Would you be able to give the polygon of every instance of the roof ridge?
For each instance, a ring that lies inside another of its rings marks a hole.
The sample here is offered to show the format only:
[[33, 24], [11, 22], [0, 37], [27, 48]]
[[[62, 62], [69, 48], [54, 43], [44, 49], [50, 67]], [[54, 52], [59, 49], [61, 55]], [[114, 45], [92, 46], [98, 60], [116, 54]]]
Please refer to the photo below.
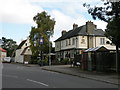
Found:
[[[83, 26], [80, 26], [73, 30], [74, 29], [67, 31], [69, 32], [67, 32], [62, 36], [60, 37], [56, 40], [54, 42], [63, 40], [68, 39], [72, 37], [78, 36], [81, 35], [87, 36], [88, 35], [86, 31], [86, 25], [81, 25]], [[104, 31], [101, 29], [96, 29], [98, 30], [94, 30], [93, 34], [96, 36], [104, 36]]]
[[28, 39], [24, 40], [21, 42], [17, 48], [18, 49], [20, 49], [24, 44], [27, 40]]

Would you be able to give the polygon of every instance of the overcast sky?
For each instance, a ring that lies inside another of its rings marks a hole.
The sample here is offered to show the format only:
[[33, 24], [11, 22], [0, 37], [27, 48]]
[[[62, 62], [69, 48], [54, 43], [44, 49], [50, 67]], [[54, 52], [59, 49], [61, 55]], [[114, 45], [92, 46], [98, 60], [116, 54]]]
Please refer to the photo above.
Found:
[[98, 20], [96, 20], [94, 21], [90, 15], [88, 13], [86, 8], [84, 6], [83, 8], [83, 3], [85, 3], [85, 2], [92, 5], [92, 6], [96, 5], [98, 6], [102, 5], [102, 1], [100, 0], [0, 0], [0, 38], [3, 37], [10, 38], [14, 40], [19, 44], [21, 41], [22, 40], [26, 39], [29, 34], [31, 30], [31, 26], [36, 26], [36, 25], [33, 20], [33, 17], [38, 13], [45, 11], [53, 18], [54, 18], [56, 22], [54, 30], [54, 34], [52, 38], [51, 36], [51, 41], [54, 41], [61, 36], [61, 31], [64, 30], [68, 31], [68, 30], [72, 29], [72, 27], [74, 23], [78, 24], [78, 26], [84, 25], [86, 22], [86, 21], [90, 20], [94, 22], [97, 26], [97, 28], [102, 29], [104, 30], [106, 27], [106, 23], [102, 21]]

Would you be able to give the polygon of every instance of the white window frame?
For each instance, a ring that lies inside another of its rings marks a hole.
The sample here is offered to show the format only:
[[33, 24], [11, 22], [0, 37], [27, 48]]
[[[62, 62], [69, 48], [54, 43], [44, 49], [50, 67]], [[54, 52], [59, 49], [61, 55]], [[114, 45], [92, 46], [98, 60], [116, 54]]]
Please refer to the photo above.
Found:
[[100, 38], [100, 45], [105, 45], [105, 38]]

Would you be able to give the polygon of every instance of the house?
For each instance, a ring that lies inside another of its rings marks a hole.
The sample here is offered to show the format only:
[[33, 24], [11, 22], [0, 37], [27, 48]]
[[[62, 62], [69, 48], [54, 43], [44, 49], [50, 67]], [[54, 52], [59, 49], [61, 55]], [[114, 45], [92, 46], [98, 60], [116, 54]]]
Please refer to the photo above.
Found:
[[79, 27], [78, 26], [77, 24], [73, 24], [73, 29], [68, 31], [68, 32], [65, 30], [62, 31], [62, 36], [56, 40], [55, 39], [55, 44], [56, 58], [60, 59], [69, 58], [75, 58], [73, 57], [77, 54], [80, 54], [85, 50], [89, 48], [93, 48], [101, 46], [103, 46], [109, 50], [115, 50], [115, 47], [109, 39], [105, 37], [104, 33], [105, 35], [105, 32], [101, 29], [97, 29], [97, 24], [96, 26], [93, 22], [89, 21], [87, 22], [86, 23], [86, 24]]
[[5, 49], [1, 48], [0, 49], [0, 61], [2, 61], [4, 57], [8, 56], [7, 55], [7, 51]]
[[22, 41], [17, 48], [15, 58], [15, 62], [20, 63], [30, 62], [28, 61], [32, 59], [31, 58], [32, 53], [30, 48], [30, 44], [29, 39], [28, 37], [27, 39]]

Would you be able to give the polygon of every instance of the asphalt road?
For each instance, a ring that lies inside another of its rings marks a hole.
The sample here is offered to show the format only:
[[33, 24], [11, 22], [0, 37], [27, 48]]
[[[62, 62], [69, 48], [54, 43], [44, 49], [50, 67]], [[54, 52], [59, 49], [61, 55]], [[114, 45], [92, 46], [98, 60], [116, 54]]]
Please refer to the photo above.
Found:
[[118, 86], [116, 85], [111, 84], [97, 81], [84, 78], [82, 78], [74, 76], [63, 74], [58, 73], [54, 72], [46, 71], [41, 69], [41, 68], [36, 66], [32, 67], [28, 67], [23, 65], [17, 64], [3, 64], [2, 77], [2, 88], [118, 88]]

